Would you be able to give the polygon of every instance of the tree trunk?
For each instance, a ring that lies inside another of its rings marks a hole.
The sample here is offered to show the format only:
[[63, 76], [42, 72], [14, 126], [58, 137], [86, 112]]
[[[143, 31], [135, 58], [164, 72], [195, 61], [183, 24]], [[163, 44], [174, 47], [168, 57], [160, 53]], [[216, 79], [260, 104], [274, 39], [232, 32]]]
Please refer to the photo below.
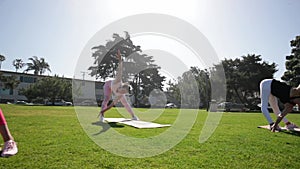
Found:
[[236, 87], [233, 87], [234, 90], [239, 100], [243, 103], [244, 103], [244, 101], [239, 94]]

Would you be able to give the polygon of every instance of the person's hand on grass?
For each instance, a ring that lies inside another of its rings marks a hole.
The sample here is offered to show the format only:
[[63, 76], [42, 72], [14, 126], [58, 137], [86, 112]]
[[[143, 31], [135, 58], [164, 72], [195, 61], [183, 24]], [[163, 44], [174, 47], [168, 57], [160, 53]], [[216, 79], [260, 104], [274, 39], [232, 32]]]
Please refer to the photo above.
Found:
[[274, 124], [273, 124], [270, 129], [271, 129], [271, 132], [280, 132], [281, 130], [279, 126]]

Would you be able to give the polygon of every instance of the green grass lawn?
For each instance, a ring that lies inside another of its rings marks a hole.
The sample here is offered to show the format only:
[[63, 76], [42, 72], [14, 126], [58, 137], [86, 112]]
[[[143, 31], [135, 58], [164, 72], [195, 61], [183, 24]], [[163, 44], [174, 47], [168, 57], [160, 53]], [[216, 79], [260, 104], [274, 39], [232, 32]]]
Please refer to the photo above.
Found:
[[[4, 105], [0, 105], [6, 117], [10, 130], [18, 144], [19, 152], [17, 155], [9, 158], [0, 158], [0, 168], [6, 169], [11, 168], [296, 168], [300, 168], [300, 164], [298, 160], [300, 149], [300, 135], [286, 132], [274, 133], [267, 130], [257, 128], [257, 126], [266, 124], [266, 121], [261, 113], [224, 113], [222, 118], [218, 127], [211, 137], [205, 143], [199, 144], [199, 136], [207, 115], [206, 111], [200, 109], [196, 121], [188, 135], [177, 145], [164, 153], [152, 157], [140, 158], [129, 158], [115, 155], [103, 149], [91, 140], [82, 127], [78, 120], [74, 107], [29, 106]], [[113, 128], [124, 135], [141, 138], [145, 138], [157, 135], [167, 130], [169, 128], [149, 129], [138, 129], [124, 125], [118, 124], [114, 124]], [[154, 122], [165, 123], [171, 123], [176, 119], [178, 112], [176, 109], [168, 109]], [[296, 124], [300, 124], [300, 114], [291, 114], [287, 117]], [[119, 115], [115, 108], [107, 113], [106, 117], [118, 117]], [[92, 123], [97, 121], [96, 115], [99, 108], [90, 108], [86, 107], [86, 109], [93, 109], [96, 113]], [[135, 109], [136, 112], [143, 113], [144, 109]], [[101, 126], [97, 126], [101, 131]]]

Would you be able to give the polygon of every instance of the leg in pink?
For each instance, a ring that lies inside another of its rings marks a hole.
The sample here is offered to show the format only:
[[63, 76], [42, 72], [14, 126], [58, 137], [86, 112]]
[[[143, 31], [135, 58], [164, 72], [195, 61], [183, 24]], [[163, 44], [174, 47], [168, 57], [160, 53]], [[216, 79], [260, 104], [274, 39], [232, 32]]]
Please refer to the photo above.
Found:
[[103, 110], [107, 108], [107, 104], [109, 103], [112, 93], [111, 86], [111, 81], [107, 81], [107, 83], [106, 81], [103, 87], [104, 95], [104, 99], [101, 106], [101, 110]]
[[15, 144], [14, 139], [11, 134], [8, 128], [6, 120], [1, 109], [0, 110], [0, 132], [3, 139], [5, 143], [4, 144], [1, 155], [2, 157], [6, 157], [14, 155], [18, 152], [18, 149], [16, 143]]
[[6, 125], [6, 123], [7, 125], [6, 120], [1, 109], [0, 110], [0, 125], [3, 126], [1, 125]]
[[130, 114], [133, 118], [134, 117], [134, 113], [126, 98], [125, 95], [123, 95], [120, 100], [123, 105]]
[[14, 139], [11, 134], [9, 130], [8, 129], [6, 120], [1, 109], [0, 110], [0, 132], [3, 138], [4, 142], [11, 140], [13, 140]]

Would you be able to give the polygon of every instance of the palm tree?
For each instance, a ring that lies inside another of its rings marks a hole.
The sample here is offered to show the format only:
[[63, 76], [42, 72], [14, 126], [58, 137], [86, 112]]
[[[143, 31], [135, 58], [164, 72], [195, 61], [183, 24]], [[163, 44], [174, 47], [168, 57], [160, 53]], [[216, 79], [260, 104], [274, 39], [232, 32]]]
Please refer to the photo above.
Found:
[[33, 57], [28, 59], [33, 62], [31, 63], [27, 63], [27, 69], [23, 72], [27, 72], [31, 70], [35, 71], [34, 72], [34, 75], [42, 75], [47, 70], [51, 72], [50, 67], [50, 66], [47, 62], [46, 63], [44, 58], [39, 59], [37, 56], [33, 56]]
[[7, 58], [4, 57], [6, 56], [0, 55], [0, 69], [1, 71], [1, 66], [3, 61]]
[[24, 63], [23, 63], [22, 59], [16, 59], [13, 61], [13, 65], [16, 69], [16, 73], [18, 70], [19, 69], [20, 69], [26, 64]]
[[45, 73], [46, 70], [50, 71], [51, 73], [50, 66], [47, 62], [46, 63], [44, 58], [41, 58], [40, 61], [40, 68], [39, 73], [40, 75], [44, 73]]
[[33, 57], [28, 59], [33, 62], [31, 63], [26, 63], [27, 67], [27, 69], [23, 71], [26, 72], [27, 72], [31, 70], [34, 70], [34, 74], [37, 75], [38, 75], [39, 69], [39, 61], [38, 57], [34, 56]]

